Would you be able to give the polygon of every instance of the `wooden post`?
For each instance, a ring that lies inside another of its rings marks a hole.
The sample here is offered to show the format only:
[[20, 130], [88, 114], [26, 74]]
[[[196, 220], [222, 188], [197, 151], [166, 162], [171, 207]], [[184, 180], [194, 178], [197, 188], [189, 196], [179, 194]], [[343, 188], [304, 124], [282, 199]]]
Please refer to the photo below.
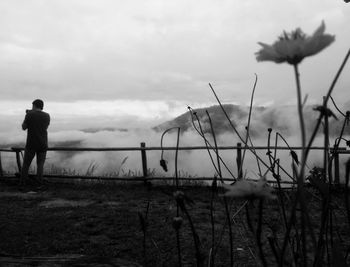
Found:
[[21, 175], [22, 166], [21, 163], [20, 154], [21, 150], [15, 150], [16, 154], [16, 158], [18, 170]]
[[3, 171], [1, 157], [1, 151], [0, 154], [0, 177], [3, 177], [4, 176]]
[[242, 167], [243, 169], [242, 162], [242, 151], [241, 149], [242, 145], [241, 143], [237, 143], [237, 155], [236, 160], [238, 171], [238, 179], [241, 179], [243, 176]]
[[340, 183], [339, 166], [339, 153], [336, 151], [334, 151], [334, 182], [335, 184], [339, 184]]
[[148, 175], [147, 164], [147, 159], [146, 150], [144, 148], [146, 147], [145, 142], [141, 142], [141, 155], [142, 163], [143, 177], [146, 179]]

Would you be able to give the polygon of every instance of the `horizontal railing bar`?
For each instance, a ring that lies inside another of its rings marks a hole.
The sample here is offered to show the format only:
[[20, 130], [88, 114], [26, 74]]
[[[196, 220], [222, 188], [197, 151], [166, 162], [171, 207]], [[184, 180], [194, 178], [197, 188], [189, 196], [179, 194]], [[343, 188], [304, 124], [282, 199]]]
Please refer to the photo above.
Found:
[[350, 150], [340, 150], [336, 153], [341, 154], [350, 154]]
[[[85, 152], [92, 151], [134, 151], [149, 150], [147, 151], [156, 150], [176, 150], [176, 147], [162, 147], [164, 148], [158, 147], [51, 147], [47, 149], [50, 151], [87, 151]], [[304, 147], [291, 147], [279, 146], [277, 147], [270, 147], [271, 150], [291, 150], [289, 149], [296, 150], [302, 150]], [[178, 150], [205, 150], [208, 148], [205, 146], [192, 146], [188, 147], [179, 147]], [[223, 150], [227, 150], [244, 149], [244, 147], [230, 146], [218, 146], [218, 149]], [[340, 153], [347, 154], [350, 150], [347, 152], [346, 147], [340, 147], [336, 150]], [[12, 147], [12, 150], [6, 150], [7, 152], [14, 151], [22, 151], [26, 149], [22, 147]], [[255, 146], [254, 149], [257, 150], [265, 150], [269, 148], [265, 146]], [[310, 150], [323, 150], [325, 147], [310, 147]], [[330, 147], [330, 151], [334, 150]], [[0, 150], [1, 151], [6, 151], [4, 150]]]
[[0, 149], [0, 152], [14, 152], [14, 150], [12, 149]]
[[[111, 177], [99, 176], [67, 175], [61, 175], [45, 174], [44, 177], [51, 178], [73, 179], [92, 180], [109, 180], [114, 181], [112, 180], [119, 181], [141, 181], [164, 180], [168, 180], [170, 181], [176, 179], [173, 177], [149, 177], [145, 178], [141, 176], [131, 177]], [[211, 181], [214, 179], [211, 177], [199, 177], [195, 178], [178, 177], [179, 180], [186, 181]], [[292, 184], [290, 185], [296, 184], [296, 182], [290, 181], [280, 181], [281, 184]], [[232, 178], [222, 178], [223, 181], [229, 182], [233, 182], [236, 181]], [[271, 180], [267, 180], [268, 183], [277, 183], [277, 181]], [[252, 179], [246, 179], [248, 180], [255, 181]], [[218, 181], [219, 182], [221, 181], [221, 177]]]

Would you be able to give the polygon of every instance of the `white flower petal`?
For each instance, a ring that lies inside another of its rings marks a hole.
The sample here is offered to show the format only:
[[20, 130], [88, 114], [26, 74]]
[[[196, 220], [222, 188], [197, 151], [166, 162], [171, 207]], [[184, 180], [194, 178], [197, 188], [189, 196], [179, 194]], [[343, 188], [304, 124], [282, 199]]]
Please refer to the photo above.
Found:
[[335, 39], [334, 35], [324, 34], [325, 30], [325, 24], [323, 20], [321, 24], [315, 31], [312, 36], [307, 36], [298, 28], [290, 33], [285, 33], [272, 46], [263, 43], [259, 43], [263, 48], [256, 53], [256, 61], [272, 61], [278, 63], [287, 62], [294, 65], [300, 63], [305, 57], [317, 54], [332, 43]]
[[323, 34], [325, 30], [325, 24], [323, 20], [322, 19], [321, 25], [317, 28], [313, 34], [312, 38], [313, 37], [319, 36], [323, 35]]
[[240, 198], [260, 198], [273, 199], [276, 197], [273, 193], [273, 188], [267, 185], [266, 181], [261, 179], [257, 181], [251, 181], [244, 179], [235, 182], [235, 184], [231, 185], [223, 185], [223, 187], [228, 191], [222, 195], [227, 197]]
[[314, 55], [318, 53], [331, 44], [335, 40], [335, 36], [327, 34], [323, 34], [325, 35], [309, 38], [307, 39], [304, 46], [304, 51], [302, 52], [306, 55], [304, 56], [309, 56]]
[[280, 63], [284, 61], [283, 58], [281, 61], [281, 56], [278, 54], [273, 46], [262, 43], [259, 42], [259, 43], [263, 48], [256, 53], [255, 52], [257, 61], [273, 61], [277, 63]]

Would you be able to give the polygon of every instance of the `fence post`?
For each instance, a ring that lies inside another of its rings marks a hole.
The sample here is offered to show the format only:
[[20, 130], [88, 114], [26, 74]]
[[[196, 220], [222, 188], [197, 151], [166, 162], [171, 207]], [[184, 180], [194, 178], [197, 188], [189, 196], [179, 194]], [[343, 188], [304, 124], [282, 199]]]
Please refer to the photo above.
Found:
[[144, 148], [146, 147], [145, 142], [141, 142], [141, 155], [142, 163], [143, 177], [146, 179], [148, 175], [147, 166], [147, 159], [146, 150]]
[[243, 167], [242, 164], [242, 151], [241, 149], [242, 145], [241, 143], [237, 143], [237, 155], [236, 159], [238, 171], [238, 179], [241, 179], [243, 177], [242, 172]]
[[339, 166], [339, 153], [336, 151], [334, 151], [334, 182], [335, 184], [339, 184], [340, 183]]
[[1, 151], [0, 154], [0, 177], [2, 178], [4, 176], [3, 171], [1, 157]]
[[19, 173], [21, 173], [22, 167], [21, 163], [20, 154], [21, 150], [16, 148], [12, 148], [13, 152], [14, 150], [16, 154], [16, 160]]

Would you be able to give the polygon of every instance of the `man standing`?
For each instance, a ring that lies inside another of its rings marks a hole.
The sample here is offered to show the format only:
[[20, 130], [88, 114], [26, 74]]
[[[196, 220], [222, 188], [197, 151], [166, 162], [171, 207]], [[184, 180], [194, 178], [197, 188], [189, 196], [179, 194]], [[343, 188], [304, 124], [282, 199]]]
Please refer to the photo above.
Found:
[[24, 156], [22, 169], [21, 174], [21, 182], [25, 183], [28, 178], [28, 173], [30, 165], [35, 155], [36, 155], [37, 165], [37, 177], [39, 181], [42, 181], [43, 175], [43, 171], [48, 145], [48, 137], [47, 130], [50, 123], [50, 117], [48, 113], [42, 111], [44, 106], [43, 101], [39, 99], [32, 101], [32, 110], [26, 110], [26, 115], [22, 127], [23, 130], [27, 130], [27, 137]]

